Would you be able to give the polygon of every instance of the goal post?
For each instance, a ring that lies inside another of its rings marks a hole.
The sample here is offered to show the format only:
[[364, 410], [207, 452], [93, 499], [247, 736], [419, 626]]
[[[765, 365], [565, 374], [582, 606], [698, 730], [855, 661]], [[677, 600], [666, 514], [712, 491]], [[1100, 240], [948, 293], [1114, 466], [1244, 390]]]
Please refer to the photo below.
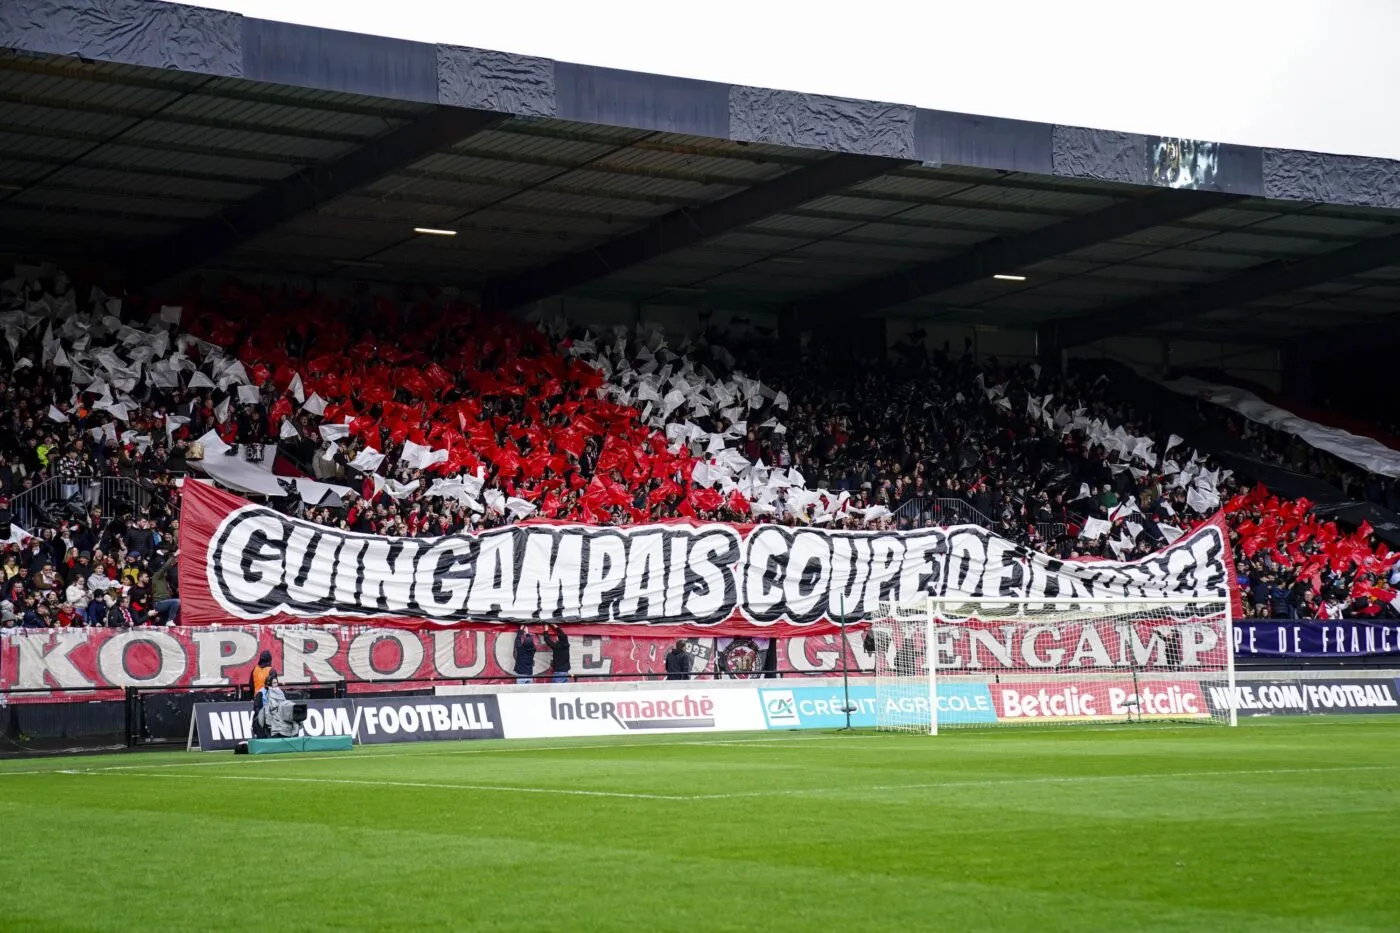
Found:
[[877, 730], [934, 734], [949, 728], [1043, 723], [1148, 722], [1161, 721], [1236, 724], [1233, 634], [1229, 597], [1177, 598], [1059, 602], [996, 599], [930, 598], [907, 604], [882, 603], [871, 621]]

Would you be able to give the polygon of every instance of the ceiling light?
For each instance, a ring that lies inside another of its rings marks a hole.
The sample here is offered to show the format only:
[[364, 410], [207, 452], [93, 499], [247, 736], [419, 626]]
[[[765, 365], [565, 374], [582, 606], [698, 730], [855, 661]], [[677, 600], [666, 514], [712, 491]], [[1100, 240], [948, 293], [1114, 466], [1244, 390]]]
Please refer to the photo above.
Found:
[[457, 231], [437, 228], [419, 227], [412, 228], [415, 233], [426, 235], [445, 236], [453, 236], [457, 235]]
[[993, 278], [1000, 281], [1021, 282], [1026, 281], [1026, 276], [1013, 274], [994, 274]]

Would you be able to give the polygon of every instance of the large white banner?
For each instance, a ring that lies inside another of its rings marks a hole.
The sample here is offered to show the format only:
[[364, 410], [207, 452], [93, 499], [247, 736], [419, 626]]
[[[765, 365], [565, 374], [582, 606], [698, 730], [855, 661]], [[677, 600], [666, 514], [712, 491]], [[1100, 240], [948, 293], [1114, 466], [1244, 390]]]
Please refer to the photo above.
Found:
[[1213, 383], [1188, 377], [1162, 382], [1163, 386], [1177, 393], [1200, 398], [1235, 412], [1252, 421], [1300, 438], [1311, 446], [1327, 452], [1370, 472], [1389, 477], [1400, 477], [1400, 453], [1369, 437], [1359, 436], [1339, 428], [1330, 427], [1299, 417], [1288, 411], [1268, 403], [1253, 393], [1241, 388]]
[[617, 527], [539, 523], [433, 538], [392, 538], [358, 534], [295, 519], [202, 484], [189, 484], [184, 497], [181, 558], [182, 618], [186, 624], [226, 624], [232, 621], [362, 623], [370, 618], [387, 624], [441, 625], [557, 622], [603, 626], [682, 625], [710, 635], [791, 635], [795, 626], [819, 631], [840, 616], [853, 623], [879, 613], [882, 604], [913, 605], [928, 597], [988, 598], [1064, 604], [1171, 597], [1230, 598], [1233, 574], [1228, 540], [1221, 521], [1209, 522], [1162, 551], [1136, 562], [1070, 562], [1035, 552], [974, 525], [899, 531], [838, 531], [819, 528], [684, 522]]

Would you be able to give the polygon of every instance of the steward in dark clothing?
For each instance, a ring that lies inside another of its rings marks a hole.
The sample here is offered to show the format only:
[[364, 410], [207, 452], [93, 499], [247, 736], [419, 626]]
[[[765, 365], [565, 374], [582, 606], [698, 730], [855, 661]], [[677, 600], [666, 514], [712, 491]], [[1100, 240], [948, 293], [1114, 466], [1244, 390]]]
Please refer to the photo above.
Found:
[[665, 656], [666, 680], [688, 680], [692, 669], [692, 656], [685, 648], [685, 641], [677, 641], [675, 645]]
[[567, 682], [571, 667], [570, 646], [567, 634], [557, 624], [546, 628], [544, 636], [545, 645], [552, 650], [552, 682], [561, 683]]
[[515, 643], [515, 672], [518, 683], [533, 683], [534, 661], [537, 648], [533, 637], [525, 626], [520, 626]]

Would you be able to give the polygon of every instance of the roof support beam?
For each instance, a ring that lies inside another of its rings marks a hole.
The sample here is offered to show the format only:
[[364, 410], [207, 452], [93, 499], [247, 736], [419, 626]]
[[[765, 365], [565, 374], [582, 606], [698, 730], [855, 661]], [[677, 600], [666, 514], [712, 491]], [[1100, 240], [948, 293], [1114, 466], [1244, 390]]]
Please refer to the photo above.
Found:
[[1003, 273], [1014, 273], [1033, 264], [1103, 242], [1212, 210], [1236, 199], [1231, 195], [1208, 192], [1167, 190], [1141, 194], [1101, 210], [1023, 234], [989, 239], [957, 254], [857, 284], [835, 294], [799, 301], [796, 308], [804, 327], [837, 324], [848, 317], [864, 315]]
[[1059, 346], [1067, 348], [1107, 337], [1141, 330], [1156, 324], [1189, 320], [1217, 310], [1238, 307], [1272, 295], [1295, 291], [1400, 262], [1400, 234], [1362, 241], [1353, 246], [1297, 260], [1279, 260], [1265, 263], [1223, 280], [1164, 295], [1132, 301], [1058, 323], [1055, 328]]
[[509, 310], [552, 296], [673, 251], [679, 250], [910, 164], [907, 160], [838, 154], [709, 204], [672, 211], [637, 231], [590, 249], [583, 250], [522, 274], [488, 282], [482, 293], [484, 306], [496, 310]]
[[404, 124], [337, 159], [308, 167], [239, 203], [194, 224], [139, 256], [131, 267], [131, 280], [136, 283], [154, 284], [199, 265], [279, 225], [426, 156], [489, 129], [508, 118], [502, 114], [440, 107]]

